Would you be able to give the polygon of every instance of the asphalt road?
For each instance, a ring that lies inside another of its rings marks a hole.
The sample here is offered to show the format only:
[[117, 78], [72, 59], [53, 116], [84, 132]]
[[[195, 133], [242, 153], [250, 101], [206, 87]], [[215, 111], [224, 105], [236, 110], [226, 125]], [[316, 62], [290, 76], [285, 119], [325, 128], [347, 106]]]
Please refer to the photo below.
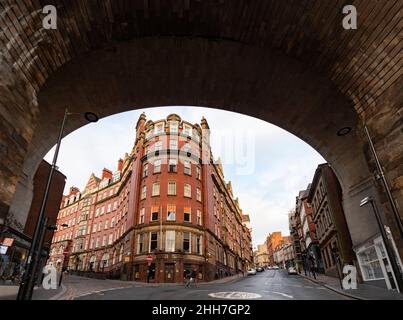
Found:
[[267, 270], [256, 275], [242, 278], [226, 284], [201, 284], [190, 288], [186, 288], [182, 285], [166, 286], [149, 286], [135, 285], [127, 288], [95, 293], [81, 297], [75, 298], [78, 300], [187, 300], [230, 299], [252, 299], [275, 300], [346, 300], [348, 298], [312, 282], [297, 275], [288, 275], [284, 270]]

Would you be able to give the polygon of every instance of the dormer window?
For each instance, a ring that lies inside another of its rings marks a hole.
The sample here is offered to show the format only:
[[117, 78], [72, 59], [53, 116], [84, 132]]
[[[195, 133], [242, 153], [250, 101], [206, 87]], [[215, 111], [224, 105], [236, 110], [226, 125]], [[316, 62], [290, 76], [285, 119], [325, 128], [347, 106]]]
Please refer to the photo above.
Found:
[[164, 128], [164, 124], [162, 123], [160, 123], [156, 125], [155, 128], [155, 134], [159, 134], [163, 133]]
[[109, 179], [105, 179], [101, 181], [99, 187], [101, 189], [107, 187], [109, 183]]
[[183, 132], [183, 134], [188, 136], [192, 136], [192, 127], [187, 125], [184, 125]]
[[120, 173], [121, 175], [120, 171], [118, 171], [114, 173], [113, 176], [112, 181], [113, 183], [119, 180], [120, 178]]

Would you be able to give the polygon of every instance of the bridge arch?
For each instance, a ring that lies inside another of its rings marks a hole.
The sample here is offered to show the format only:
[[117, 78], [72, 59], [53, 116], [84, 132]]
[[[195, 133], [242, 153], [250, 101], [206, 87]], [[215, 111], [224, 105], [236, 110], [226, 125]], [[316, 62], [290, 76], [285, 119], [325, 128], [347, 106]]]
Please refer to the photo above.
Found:
[[[74, 111], [92, 110], [103, 116], [142, 107], [172, 105], [193, 105], [219, 108], [250, 115], [282, 127], [310, 144], [333, 166], [343, 187], [344, 205], [354, 244], [359, 244], [376, 232], [375, 224], [366, 210], [358, 208], [359, 200], [365, 195], [378, 195], [372, 174], [373, 167], [362, 132], [363, 121], [369, 124], [392, 186], [398, 204], [403, 205], [401, 128], [402, 110], [401, 45], [398, 41], [399, 1], [356, 3], [361, 17], [358, 30], [353, 32], [344, 31], [337, 21], [342, 19], [341, 8], [343, 1], [295, 1], [285, 4], [267, 1], [239, 1], [234, 5], [232, 1], [152, 1], [146, 2], [78, 1], [53, 1], [59, 12], [59, 28], [51, 33], [41, 29], [40, 1], [25, 0], [14, 4], [3, 4], [0, 71], [1, 75], [0, 96], [2, 124], [1, 135], [3, 161], [0, 168], [0, 217], [18, 225], [23, 224], [32, 191], [32, 177], [41, 158], [55, 142], [57, 129], [65, 106]], [[79, 119], [71, 119], [66, 129], [69, 133], [83, 125]], [[336, 134], [342, 127], [352, 127], [351, 134], [342, 137]], [[401, 250], [401, 239], [397, 239]]]

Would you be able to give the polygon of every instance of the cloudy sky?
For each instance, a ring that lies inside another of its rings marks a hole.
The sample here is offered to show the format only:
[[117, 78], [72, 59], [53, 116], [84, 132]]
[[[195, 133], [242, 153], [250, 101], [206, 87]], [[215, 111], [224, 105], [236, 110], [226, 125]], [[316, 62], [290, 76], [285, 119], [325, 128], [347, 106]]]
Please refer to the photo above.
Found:
[[[238, 196], [241, 208], [250, 215], [254, 246], [263, 243], [268, 233], [281, 230], [285, 235], [289, 235], [288, 224], [288, 212], [294, 205], [298, 191], [304, 189], [312, 179], [317, 165], [325, 161], [314, 149], [298, 138], [284, 130], [258, 119], [226, 111], [196, 107], [161, 107], [138, 110], [122, 113], [105, 118], [96, 123], [87, 125], [73, 132], [63, 139], [58, 161], [59, 170], [67, 176], [65, 192], [73, 185], [83, 189], [92, 171], [99, 177], [104, 166], [115, 172], [118, 159], [131, 150], [134, 142], [136, 121], [143, 110], [148, 119], [155, 120], [164, 118], [171, 113], [179, 114], [184, 120], [199, 124], [203, 115], [207, 120], [211, 131], [211, 142], [214, 158], [220, 157], [223, 163], [225, 180], [232, 181], [234, 196]], [[54, 148], [44, 158], [51, 163]]]

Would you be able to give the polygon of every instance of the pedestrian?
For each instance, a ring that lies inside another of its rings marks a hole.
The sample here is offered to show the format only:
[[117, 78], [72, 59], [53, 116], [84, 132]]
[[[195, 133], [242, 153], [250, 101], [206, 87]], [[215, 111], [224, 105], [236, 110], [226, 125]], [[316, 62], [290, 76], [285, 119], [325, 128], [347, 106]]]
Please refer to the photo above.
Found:
[[150, 281], [151, 275], [151, 271], [149, 267], [147, 270], [147, 283], [151, 282]]
[[188, 275], [188, 278], [185, 284], [185, 287], [191, 287], [189, 286], [193, 283], [196, 283], [196, 271], [194, 268], [190, 273], [186, 274]]
[[191, 276], [191, 272], [188, 270], [186, 270], [185, 273], [185, 287], [189, 287], [190, 283]]
[[191, 283], [194, 283], [195, 287], [196, 285], [197, 275], [196, 270], [197, 269], [193, 269], [191, 276]]
[[315, 279], [316, 279], [315, 268], [315, 258], [311, 255], [309, 258], [309, 264], [310, 262], [309, 268], [310, 266], [310, 271], [311, 271], [314, 278]]

